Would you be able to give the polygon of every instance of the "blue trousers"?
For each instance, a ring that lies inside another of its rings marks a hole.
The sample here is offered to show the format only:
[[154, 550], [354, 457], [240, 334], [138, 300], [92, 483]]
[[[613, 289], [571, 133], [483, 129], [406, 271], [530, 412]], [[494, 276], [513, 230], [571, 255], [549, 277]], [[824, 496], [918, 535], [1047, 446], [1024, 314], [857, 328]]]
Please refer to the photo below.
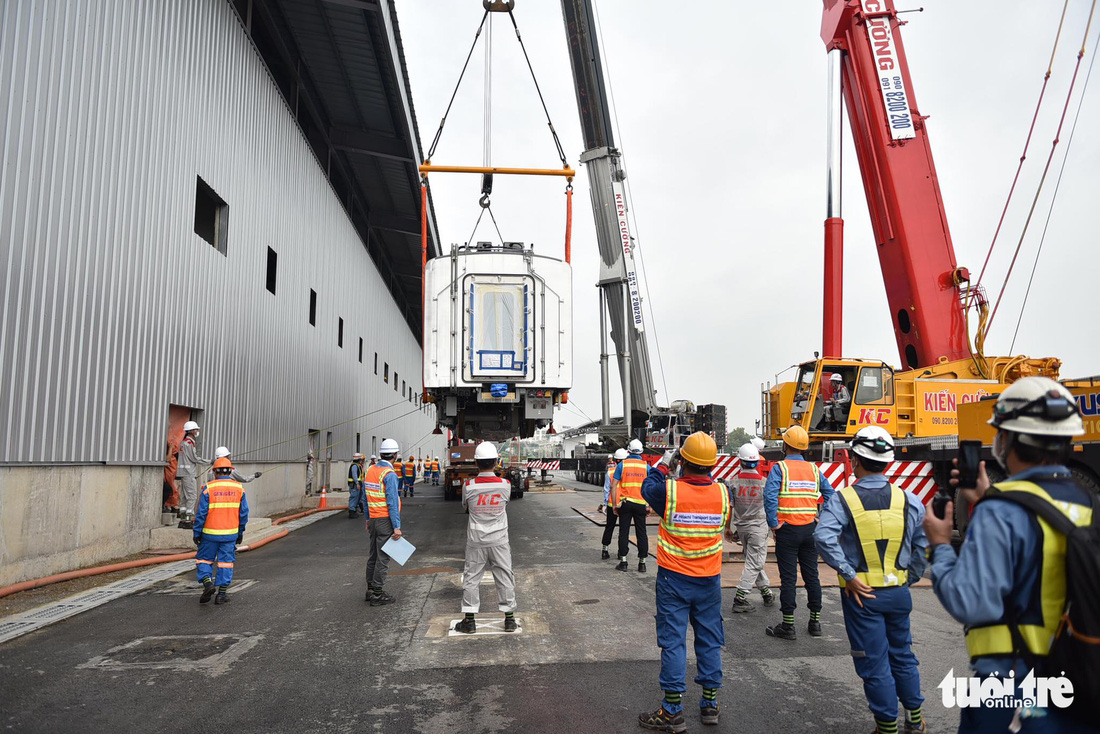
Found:
[[365, 498], [365, 490], [359, 486], [351, 485], [349, 488], [349, 496], [348, 507], [349, 511], [366, 511]]
[[216, 573], [215, 584], [220, 587], [228, 586], [232, 582], [236, 549], [236, 536], [217, 536], [228, 537], [228, 540], [215, 539], [204, 534], [201, 538], [196, 555], [196, 565], [197, 577], [200, 582], [206, 578], [215, 576], [213, 568], [216, 564]]
[[431, 471], [431, 476], [433, 485], [438, 485], [439, 477], [439, 472], [437, 471], [433, 471], [432, 473]]
[[876, 720], [893, 722], [898, 716], [897, 704], [900, 699], [905, 709], [912, 710], [922, 707], [924, 699], [921, 694], [918, 661], [911, 649], [910, 616], [913, 605], [908, 587], [875, 589], [876, 599], [863, 599], [863, 608], [841, 591], [842, 609], [856, 672], [864, 683], [864, 690], [870, 709]]
[[[656, 586], [656, 627], [658, 643], [662, 651], [659, 683], [663, 691], [682, 692], [686, 691], [686, 637], [688, 622], [692, 624], [697, 664], [695, 682], [705, 688], [720, 688], [722, 679], [721, 648], [724, 644], [724, 628], [721, 612], [721, 576], [705, 577], [690, 577], [658, 566]], [[664, 703], [665, 708], [674, 714], [681, 710]]]

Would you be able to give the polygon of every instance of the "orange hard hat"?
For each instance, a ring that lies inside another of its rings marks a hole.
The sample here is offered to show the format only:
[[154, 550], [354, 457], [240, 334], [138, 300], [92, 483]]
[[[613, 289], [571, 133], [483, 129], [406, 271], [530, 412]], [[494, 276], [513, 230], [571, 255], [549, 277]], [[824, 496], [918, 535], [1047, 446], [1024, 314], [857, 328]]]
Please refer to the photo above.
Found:
[[680, 456], [687, 461], [698, 466], [707, 467], [713, 467], [717, 462], [717, 448], [715, 440], [705, 432], [697, 432], [690, 435], [679, 450]]
[[809, 437], [805, 429], [799, 425], [793, 425], [781, 433], [784, 442], [796, 450], [807, 450], [809, 447]]
[[233, 467], [231, 461], [228, 457], [220, 457], [214, 461], [213, 468], [216, 469], [232, 469]]

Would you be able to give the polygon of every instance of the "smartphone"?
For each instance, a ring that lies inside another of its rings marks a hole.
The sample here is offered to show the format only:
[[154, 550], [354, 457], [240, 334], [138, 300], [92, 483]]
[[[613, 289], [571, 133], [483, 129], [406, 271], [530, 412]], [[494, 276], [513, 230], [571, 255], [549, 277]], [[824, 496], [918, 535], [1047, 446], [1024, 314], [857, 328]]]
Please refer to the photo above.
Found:
[[958, 483], [959, 488], [971, 489], [976, 487], [981, 459], [982, 442], [974, 440], [964, 440], [959, 443], [957, 467], [959, 472]]

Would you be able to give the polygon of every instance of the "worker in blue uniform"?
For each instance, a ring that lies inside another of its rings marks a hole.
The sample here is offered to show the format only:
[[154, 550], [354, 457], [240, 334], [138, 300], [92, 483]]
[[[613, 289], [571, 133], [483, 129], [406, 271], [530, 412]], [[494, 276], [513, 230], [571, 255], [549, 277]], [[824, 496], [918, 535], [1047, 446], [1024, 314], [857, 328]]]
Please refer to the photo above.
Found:
[[927, 543], [922, 525], [925, 508], [917, 497], [890, 484], [882, 473], [894, 459], [895, 447], [893, 437], [879, 426], [861, 428], [850, 444], [853, 471], [857, 479], [854, 486], [839, 489], [824, 507], [813, 537], [821, 558], [838, 573], [841, 586], [841, 605], [856, 672], [864, 682], [864, 691], [876, 724], [875, 734], [898, 734], [898, 699], [905, 709], [904, 733], [925, 732], [918, 661], [911, 649], [910, 615], [913, 609], [909, 585], [918, 581], [927, 565], [925, 554]]
[[[930, 511], [923, 521], [931, 551], [933, 588], [943, 607], [963, 626], [974, 677], [1007, 679], [1012, 671], [1019, 682], [1034, 668], [1034, 676], [1060, 676], [1062, 671], [1046, 669], [1045, 660], [1057, 632], [1066, 598], [1065, 537], [1037, 517], [1033, 512], [1001, 496], [1024, 492], [1053, 504], [1078, 526], [1088, 526], [1097, 507], [1097, 496], [1078, 485], [1065, 463], [1074, 437], [1085, 432], [1073, 395], [1062, 385], [1046, 377], [1025, 377], [1014, 382], [999, 396], [989, 423], [997, 429], [991, 453], [1010, 477], [992, 486], [982, 461], [975, 489], [958, 488], [975, 506], [959, 554], [951, 546], [953, 503], [948, 503], [942, 520]], [[1098, 732], [1097, 722], [1072, 719], [1065, 711], [1053, 705], [1048, 707], [1000, 708], [984, 706], [961, 708], [959, 732], [982, 734], [1012, 732], [1052, 734]], [[958, 485], [957, 468], [951, 482]]]
[[215, 460], [213, 466], [215, 478], [202, 487], [194, 520], [193, 539], [198, 549], [195, 556], [198, 580], [204, 587], [199, 603], [207, 603], [218, 589], [214, 604], [221, 605], [229, 602], [227, 591], [233, 577], [236, 550], [236, 546], [242, 542], [248, 519], [249, 509], [243, 485], [232, 478], [234, 468], [228, 457], [222, 457]]

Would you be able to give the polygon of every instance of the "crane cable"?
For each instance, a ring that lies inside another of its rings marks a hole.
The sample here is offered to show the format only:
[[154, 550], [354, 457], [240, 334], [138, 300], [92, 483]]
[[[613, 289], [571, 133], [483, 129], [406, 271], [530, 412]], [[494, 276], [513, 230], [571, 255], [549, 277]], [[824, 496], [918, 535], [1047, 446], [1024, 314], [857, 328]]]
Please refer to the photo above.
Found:
[[1100, 34], [1098, 34], [1094, 47], [1094, 51], [1089, 66], [1082, 89], [1074, 119], [1066, 146], [1066, 149], [1046, 217], [1041, 238], [1033, 263], [1027, 287], [1014, 333], [1009, 353], [1013, 352], [1015, 343], [1026, 307], [1031, 288], [1048, 229], [1052, 213], [1058, 194], [1074, 137], [1075, 132], [1095, 60], [1100, 49]]
[[[988, 266], [1023, 167], [1036, 126], [1049, 81], [1052, 75], [1053, 65], [1068, 9], [1069, 0], [1065, 0], [1053, 45], [1047, 69], [1044, 75], [1043, 82], [1018, 166], [981, 270], [975, 285], [975, 289], [980, 285]], [[970, 300], [969, 290], [964, 308], [969, 308]]]
[[529, 70], [552, 136], [559, 157], [564, 167], [568, 168], [568, 163], [564, 150], [550, 116], [540, 87], [512, 10], [509, 7], [508, 16], [513, 26], [515, 33]]
[[475, 36], [458, 79], [429, 150], [425, 160], [429, 161], [432, 159], [441, 137], [447, 118], [455, 100], [457, 93], [474, 51], [483, 28], [489, 15], [489, 11], [487, 8], [475, 34]]
[[1030, 224], [1052, 163], [1068, 111], [1072, 95], [1086, 49], [1087, 40], [1096, 8], [1097, 0], [1093, 0], [1081, 45], [1059, 122], [1046, 163], [1020, 236], [1018, 243], [985, 330], [987, 335], [992, 325], [1005, 292]]

